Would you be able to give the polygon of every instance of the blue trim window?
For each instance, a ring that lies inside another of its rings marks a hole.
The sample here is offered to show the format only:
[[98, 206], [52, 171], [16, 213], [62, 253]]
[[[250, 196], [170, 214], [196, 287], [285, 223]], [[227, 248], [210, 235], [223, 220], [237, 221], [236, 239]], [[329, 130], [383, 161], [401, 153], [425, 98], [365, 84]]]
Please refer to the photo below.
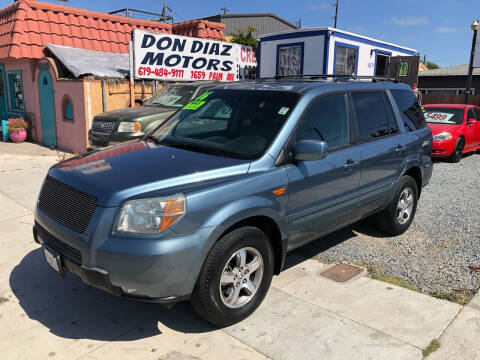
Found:
[[334, 65], [334, 74], [339, 75], [353, 75], [358, 73], [358, 59], [359, 47], [350, 44], [335, 42]]
[[390, 62], [390, 58], [393, 54], [390, 52], [376, 49], [375, 52], [374, 74], [375, 75], [384, 76], [382, 75], [387, 75], [389, 74]]
[[10, 110], [19, 110], [23, 111], [25, 109], [23, 88], [22, 75], [21, 71], [9, 71], [7, 74], [9, 90], [10, 106]]
[[304, 43], [303, 42], [299, 43], [282, 44], [278, 45], [277, 46], [276, 75], [294, 75], [303, 74], [304, 50]]

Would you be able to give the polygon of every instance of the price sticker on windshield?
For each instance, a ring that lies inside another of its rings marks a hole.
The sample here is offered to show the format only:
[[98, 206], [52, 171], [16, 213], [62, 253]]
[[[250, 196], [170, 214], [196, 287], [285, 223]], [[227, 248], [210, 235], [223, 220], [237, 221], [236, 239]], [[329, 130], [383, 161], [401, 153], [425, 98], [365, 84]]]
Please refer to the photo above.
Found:
[[195, 100], [193, 101], [192, 101], [183, 107], [184, 110], [196, 110], [198, 109], [205, 104], [205, 101], [201, 101]]
[[451, 123], [455, 123], [454, 121], [450, 121], [451, 118], [455, 115], [451, 113], [437, 112], [426, 112], [425, 115], [426, 120], [430, 122], [436, 122]]

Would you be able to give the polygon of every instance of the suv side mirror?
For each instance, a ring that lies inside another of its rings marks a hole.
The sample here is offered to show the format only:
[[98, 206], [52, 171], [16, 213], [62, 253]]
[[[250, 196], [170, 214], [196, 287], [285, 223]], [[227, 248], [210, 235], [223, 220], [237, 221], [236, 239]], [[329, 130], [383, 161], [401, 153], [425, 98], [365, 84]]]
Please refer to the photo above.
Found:
[[471, 118], [469, 119], [468, 119], [466, 124], [468, 125], [472, 125], [478, 122], [476, 119]]
[[309, 161], [320, 160], [325, 158], [328, 152], [328, 146], [325, 141], [309, 140], [299, 140], [296, 144], [293, 150], [294, 160], [297, 161]]

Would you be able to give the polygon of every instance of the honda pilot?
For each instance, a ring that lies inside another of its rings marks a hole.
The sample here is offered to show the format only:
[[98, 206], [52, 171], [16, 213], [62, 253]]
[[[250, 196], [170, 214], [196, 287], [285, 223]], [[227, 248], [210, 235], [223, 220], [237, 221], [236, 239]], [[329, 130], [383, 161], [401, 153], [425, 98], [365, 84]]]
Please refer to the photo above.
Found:
[[391, 235], [403, 234], [412, 223], [422, 189], [428, 183], [432, 173], [432, 135], [411, 89], [407, 85], [376, 78], [303, 77], [268, 79], [223, 85], [203, 93], [146, 137], [82, 155], [55, 165], [50, 169], [42, 187], [35, 211], [34, 238], [42, 246], [46, 261], [60, 275], [70, 272], [76, 274], [86, 283], [125, 298], [169, 304], [189, 299], [197, 312], [213, 324], [225, 326], [238, 322], [253, 313], [267, 294], [273, 275], [281, 273], [287, 252], [366, 217], [372, 217], [380, 229]]

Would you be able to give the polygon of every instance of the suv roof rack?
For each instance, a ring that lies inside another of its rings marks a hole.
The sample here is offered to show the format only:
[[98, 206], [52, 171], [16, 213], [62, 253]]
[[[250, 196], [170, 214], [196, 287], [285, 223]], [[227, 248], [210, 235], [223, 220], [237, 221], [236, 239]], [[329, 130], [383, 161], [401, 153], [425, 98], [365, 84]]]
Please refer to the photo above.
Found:
[[354, 75], [350, 75], [328, 74], [299, 74], [297, 75], [278, 75], [271, 77], [259, 78], [260, 81], [267, 80], [279, 80], [288, 79], [286, 80], [297, 79], [322, 80], [327, 79], [335, 79], [336, 82], [342, 81], [357, 80], [370, 80], [373, 82], [387, 81], [392, 82], [398, 82], [398, 80], [387, 76], [376, 76]]

